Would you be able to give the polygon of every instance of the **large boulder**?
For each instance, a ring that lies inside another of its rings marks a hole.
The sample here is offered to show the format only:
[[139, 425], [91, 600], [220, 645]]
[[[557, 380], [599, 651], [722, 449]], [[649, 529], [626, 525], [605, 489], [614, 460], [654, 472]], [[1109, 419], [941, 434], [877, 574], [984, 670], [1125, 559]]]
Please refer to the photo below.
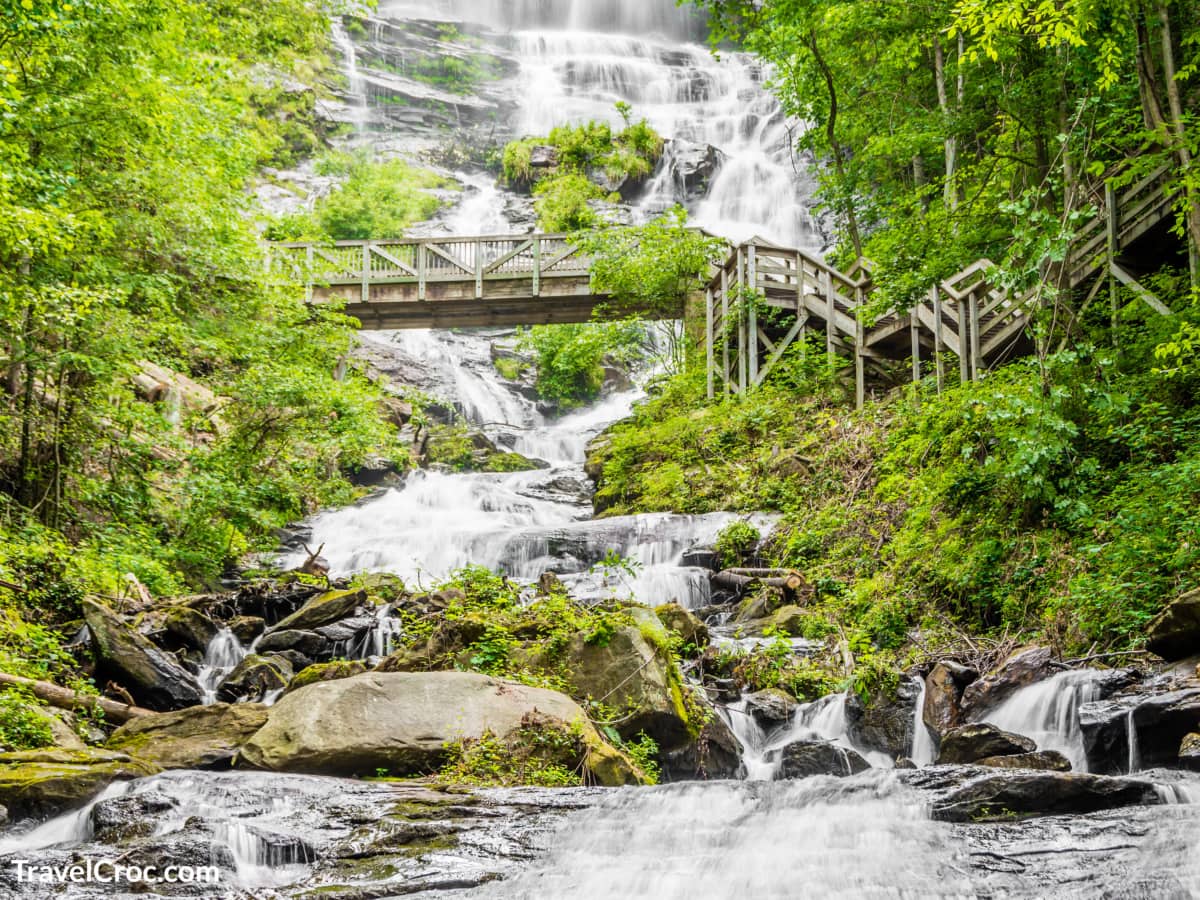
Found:
[[987, 757], [977, 760], [976, 765], [992, 768], [1013, 769], [1025, 769], [1055, 771], [1071, 771], [1071, 762], [1061, 752], [1048, 750]]
[[926, 696], [922, 714], [923, 721], [931, 729], [940, 734], [959, 724], [961, 714], [960, 707], [963, 691], [979, 676], [975, 670], [952, 661], [941, 661], [936, 664], [925, 679]]
[[885, 753], [895, 759], [909, 754], [912, 746], [916, 704], [921, 692], [919, 682], [911, 679], [901, 679], [893, 695], [880, 690], [865, 700], [855, 692], [848, 693], [845, 703], [847, 734], [856, 746]]
[[287, 630], [310, 631], [346, 617], [368, 599], [364, 590], [353, 590], [330, 591], [311, 598], [300, 609], [276, 623], [270, 630], [270, 634]]
[[[742, 761], [743, 747], [727, 723], [713, 711], [695, 739], [660, 755], [660, 762], [663, 779], [667, 781], [722, 779], [737, 779], [745, 776], [745, 768]], [[698, 698], [697, 702], [706, 704], [707, 700]]]
[[589, 698], [619, 712], [621, 722], [616, 728], [624, 739], [633, 739], [643, 731], [656, 741], [663, 751], [670, 751], [690, 741], [692, 737], [682, 691], [682, 679], [670, 657], [650, 644], [635, 625], [616, 628], [605, 644], [590, 642], [584, 634], [574, 634], [566, 650], [564, 666], [575, 689], [574, 695]]
[[256, 650], [261, 653], [294, 651], [311, 660], [327, 654], [330, 648], [329, 640], [316, 632], [292, 629], [269, 631], [256, 644]]
[[1177, 761], [1177, 751], [1184, 736], [1195, 730], [1200, 720], [1200, 688], [1185, 688], [1159, 693], [1132, 693], [1118, 695], [1110, 699], [1082, 704], [1079, 714], [1083, 741], [1090, 771], [1109, 774], [1125, 773], [1128, 769], [1131, 727], [1136, 736], [1134, 743], [1139, 767], [1174, 766]]
[[256, 703], [227, 704], [218, 703], [132, 719], [114, 732], [108, 743], [108, 747], [153, 764], [163, 769], [227, 767], [242, 745], [266, 723], [268, 708]]
[[671, 175], [675, 185], [677, 198], [683, 201], [693, 200], [706, 195], [711, 181], [724, 161], [724, 154], [712, 145], [673, 139], [667, 144], [666, 155]]
[[1154, 784], [1146, 781], [1076, 773], [1014, 771], [986, 775], [969, 780], [940, 797], [932, 806], [933, 819], [955, 822], [1002, 820], [1025, 815], [1059, 815], [1082, 814], [1133, 805], [1154, 805], [1162, 802]]
[[746, 711], [762, 729], [770, 729], [789, 722], [793, 717], [797, 704], [796, 700], [784, 691], [776, 688], [769, 688], [744, 695], [746, 703]]
[[44, 749], [0, 754], [0, 802], [14, 818], [26, 816], [48, 816], [82, 805], [114, 781], [143, 777], [155, 774], [160, 770], [151, 763], [133, 758], [124, 753], [110, 750], [79, 750]]
[[99, 672], [103, 676], [120, 682], [140, 704], [152, 709], [167, 710], [200, 704], [203, 698], [203, 690], [193, 676], [171, 656], [154, 645], [145, 637], [123, 622], [114, 611], [92, 600], [84, 600], [83, 607]]
[[1147, 627], [1147, 648], [1167, 660], [1178, 660], [1200, 652], [1200, 588], [1181, 595], [1165, 608]]
[[708, 627], [693, 613], [677, 603], [672, 602], [656, 607], [654, 611], [668, 630], [679, 637], [685, 645], [690, 645], [700, 651], [709, 644], [710, 636]]
[[961, 699], [961, 713], [963, 721], [978, 721], [986, 717], [987, 710], [999, 704], [1021, 688], [1051, 676], [1062, 670], [1062, 666], [1056, 663], [1051, 650], [1045, 647], [1034, 647], [1012, 656], [993, 672], [971, 683], [964, 688]]
[[1178, 752], [1178, 767], [1194, 771], [1200, 771], [1200, 733], [1193, 732], [1188, 734], [1181, 740]]
[[171, 607], [164, 616], [164, 625], [167, 631], [188, 646], [203, 652], [218, 632], [219, 628], [213, 620], [197, 610], [182, 605]]
[[986, 758], [1032, 753], [1037, 749], [1035, 741], [1024, 736], [1004, 731], [988, 723], [973, 723], [954, 728], [942, 735], [938, 764], [970, 764]]
[[830, 775], [843, 777], [867, 770], [871, 767], [862, 756], [852, 749], [845, 748], [828, 741], [814, 740], [800, 740], [786, 745], [780, 752], [780, 765], [778, 777], [783, 779], [802, 778], [817, 775]]
[[452, 744], [493, 736], [506, 741], [534, 719], [577, 731], [589, 749], [582, 764], [602, 784], [634, 783], [640, 776], [625, 758], [602, 740], [578, 704], [562, 693], [472, 673], [443, 671], [422, 673], [370, 673], [312, 684], [287, 694], [269, 711], [267, 722], [241, 750], [240, 760], [253, 767], [277, 771], [353, 776], [371, 774], [382, 768], [395, 775], [429, 774], [447, 761]]
[[276, 654], [265, 655], [249, 654], [222, 680], [217, 689], [217, 697], [226, 702], [234, 702], [242, 700], [262, 700], [266, 694], [284, 689], [293, 677], [294, 673], [291, 663], [285, 658]]

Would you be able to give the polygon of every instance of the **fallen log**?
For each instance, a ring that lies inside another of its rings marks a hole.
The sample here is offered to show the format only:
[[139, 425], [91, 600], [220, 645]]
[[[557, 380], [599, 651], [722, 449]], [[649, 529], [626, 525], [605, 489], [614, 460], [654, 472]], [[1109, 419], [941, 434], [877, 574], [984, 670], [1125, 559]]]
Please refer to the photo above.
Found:
[[719, 589], [742, 592], [758, 585], [782, 589], [792, 594], [800, 590], [806, 584], [803, 576], [794, 571], [782, 569], [757, 569], [733, 568], [714, 573], [710, 578], [712, 586]]
[[108, 721], [122, 723], [142, 716], [155, 715], [154, 711], [132, 705], [122, 703], [106, 698], [77, 692], [52, 683], [23, 677], [0, 672], [0, 685], [8, 685], [26, 687], [35, 697], [57, 708], [72, 710], [83, 709], [100, 709]]

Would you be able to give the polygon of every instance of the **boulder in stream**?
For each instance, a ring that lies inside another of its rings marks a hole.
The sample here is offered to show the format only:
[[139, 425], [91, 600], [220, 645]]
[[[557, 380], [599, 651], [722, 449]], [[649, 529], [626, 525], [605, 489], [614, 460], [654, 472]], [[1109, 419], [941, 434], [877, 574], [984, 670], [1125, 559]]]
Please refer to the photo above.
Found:
[[83, 750], [41, 749], [0, 754], [0, 802], [13, 817], [52, 815], [82, 805], [114, 781], [143, 777], [155, 774], [160, 770], [151, 763], [134, 758], [122, 752], [96, 749]]
[[287, 630], [310, 631], [348, 616], [360, 605], [367, 601], [367, 596], [364, 590], [356, 589], [325, 592], [308, 600], [300, 609], [276, 623], [270, 630], [270, 634]]
[[837, 745], [830, 741], [812, 740], [799, 740], [786, 745], [780, 752], [780, 765], [778, 777], [785, 779], [810, 777], [816, 775], [829, 775], [844, 777], [870, 769], [869, 763], [856, 751]]
[[1193, 732], [1188, 734], [1181, 740], [1178, 755], [1178, 764], [1182, 768], [1194, 771], [1200, 771], [1200, 733]]
[[164, 625], [167, 631], [190, 647], [203, 652], [220, 629], [212, 619], [200, 612], [184, 605], [170, 607], [164, 618]]
[[963, 691], [979, 676], [975, 670], [953, 661], [946, 660], [936, 663], [925, 679], [926, 693], [922, 716], [924, 723], [930, 728], [940, 734], [959, 724], [961, 714], [960, 707]]
[[987, 710], [1005, 700], [1019, 689], [1049, 677], [1063, 670], [1062, 666], [1055, 661], [1051, 649], [1044, 647], [1034, 647], [1013, 655], [993, 672], [967, 685], [962, 692], [961, 703], [962, 718], [967, 721], [978, 721], [986, 718]]
[[382, 768], [394, 775], [428, 774], [440, 768], [450, 757], [454, 743], [476, 741], [490, 735], [504, 741], [513, 740], [524, 727], [561, 727], [576, 732], [587, 749], [581, 764], [601, 784], [635, 783], [641, 778], [631, 763], [599, 736], [580, 706], [564, 694], [473, 673], [444, 671], [420, 673], [371, 672], [347, 678], [311, 684], [285, 695], [269, 712], [266, 723], [241, 750], [240, 760], [249, 766], [276, 771], [351, 776], [373, 774]]
[[954, 728], [942, 735], [938, 764], [971, 764], [983, 759], [1032, 753], [1037, 750], [1036, 743], [1030, 738], [1002, 730], [988, 723], [973, 723]]
[[1051, 771], [1071, 771], [1071, 762], [1060, 751], [1046, 750], [986, 757], [976, 760], [976, 765], [992, 768], [1044, 770]]
[[[1117, 695], [1109, 699], [1083, 704], [1078, 715], [1090, 771], [1113, 774], [1128, 772], [1131, 755], [1139, 768], [1176, 765], [1181, 741], [1200, 724], [1200, 688], [1189, 687], [1157, 693], [1136, 692]], [[1131, 753], [1130, 730], [1134, 736]]]
[[759, 726], [764, 729], [770, 729], [791, 721], [797, 705], [796, 700], [784, 691], [777, 688], [766, 688], [766, 689], [744, 695], [747, 711]]
[[198, 706], [153, 716], [145, 716], [132, 719], [114, 732], [107, 745], [110, 749], [120, 751], [164, 769], [227, 767], [243, 744], [267, 721], [267, 707], [255, 703], [217, 704]]
[[919, 682], [914, 679], [901, 678], [893, 695], [879, 690], [865, 700], [852, 690], [846, 695], [845, 706], [847, 735], [855, 746], [884, 753], [895, 759], [908, 754], [912, 745], [916, 705], [921, 693]]
[[1200, 588], [1183, 594], [1170, 603], [1147, 627], [1147, 648], [1167, 660], [1178, 660], [1200, 652]]
[[99, 670], [102, 675], [120, 682], [140, 704], [152, 709], [166, 710], [199, 704], [203, 697], [203, 691], [195, 678], [178, 663], [173, 656], [160, 649], [126, 623], [112, 610], [92, 600], [84, 600], [83, 608]]
[[285, 658], [276, 654], [263, 655], [249, 654], [241, 660], [233, 670], [222, 680], [217, 690], [217, 695], [222, 701], [233, 702], [244, 700], [261, 700], [268, 692], [283, 690], [292, 678], [294, 673], [291, 663]]
[[710, 638], [708, 627], [690, 611], [675, 602], [658, 605], [654, 611], [668, 630], [676, 635], [687, 645], [691, 645], [698, 652], [708, 645]]
[[1128, 806], [1157, 804], [1162, 802], [1154, 783], [1135, 779], [1076, 773], [1012, 771], [973, 777], [940, 797], [933, 804], [932, 815], [935, 820], [954, 822], [1000, 821], [1026, 815], [1060, 815], [1081, 814]]

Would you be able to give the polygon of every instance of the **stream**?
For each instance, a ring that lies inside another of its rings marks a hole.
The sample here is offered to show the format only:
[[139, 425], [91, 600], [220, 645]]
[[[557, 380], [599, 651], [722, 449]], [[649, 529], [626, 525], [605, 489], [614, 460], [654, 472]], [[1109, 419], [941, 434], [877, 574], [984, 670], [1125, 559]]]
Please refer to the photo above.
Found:
[[[147, 896], [366, 900], [400, 896], [518, 898], [1027, 898], [1200, 898], [1200, 780], [1178, 771], [1142, 770], [1133, 728], [1122, 768], [1156, 784], [1160, 805], [983, 823], [938, 822], [931, 813], [946, 788], [931, 766], [936, 750], [920, 718], [926, 686], [920, 679], [908, 755], [920, 769], [895, 769], [892, 757], [858, 745], [847, 722], [847, 694], [834, 694], [800, 706], [782, 726], [763, 727], [740, 698], [718, 708], [742, 748], [745, 779], [673, 783], [650, 788], [505, 789], [446, 794], [412, 784], [232, 771], [177, 771], [113, 785], [80, 810], [0, 832], [0, 858], [50, 865], [115, 856], [144, 866], [171, 861], [221, 867], [221, 885], [161, 885], [161, 893], [129, 893], [95, 884], [58, 889], [16, 883], [10, 866], [0, 867], [0, 898]], [[336, 32], [349, 90], [334, 114], [352, 126], [347, 142], [401, 154], [430, 147], [445, 130], [466, 136], [487, 128], [516, 136], [598, 117], [619, 125], [615, 101], [627, 101], [670, 141], [664, 161], [626, 213], [635, 222], [682, 202], [695, 223], [734, 240], [756, 235], [819, 252], [825, 240], [811, 208], [812, 178], [790, 148], [801, 123], [788, 121], [763, 84], [768, 73], [747, 57], [729, 51], [716, 60], [702, 44], [703, 23], [670, 0], [382, 0], [364, 35]], [[431, 586], [462, 565], [479, 564], [528, 583], [552, 571], [580, 598], [630, 597], [651, 605], [674, 600], [692, 611], [710, 605], [708, 571], [685, 563], [686, 550], [711, 543], [733, 514], [628, 516], [593, 520], [584, 460], [587, 441], [632, 410], [649, 370], [582, 409], [554, 419], [495, 371], [490, 351], [506, 332], [408, 332], [363, 334], [364, 353], [448, 404], [498, 446], [542, 462], [543, 469], [510, 473], [419, 472], [349, 508], [326, 511], [305, 523], [307, 544], [320, 547], [335, 577], [367, 571], [398, 573], [410, 587]], [[1079, 773], [1089, 770], [1079, 714], [1097, 698], [1095, 674], [1071, 671], [1020, 689], [989, 711], [988, 721], [1062, 753]], [[453, 23], [507, 63], [506, 74], [468, 101], [407, 81], [393, 72], [432, 23]], [[529, 228], [528, 206], [465, 163], [447, 170], [463, 187], [453, 206], [417, 231], [437, 234], [507, 233]], [[823, 740], [872, 764], [857, 774], [779, 780], [783, 748], [802, 740]], [[252, 650], [225, 629], [209, 645], [197, 678], [211, 704], [224, 677]], [[387, 606], [345, 656], [370, 660], [391, 650]], [[711, 145], [720, 160], [702, 192], [683, 177], [686, 160]], [[634, 563], [634, 574], [614, 574], [598, 564], [613, 550]], [[729, 626], [714, 627], [718, 645], [747, 640]], [[425, 96], [434, 111], [426, 115], [397, 97]], [[297, 566], [307, 554], [293, 547], [281, 562]], [[765, 533], [775, 518], [756, 515], [753, 522]]]

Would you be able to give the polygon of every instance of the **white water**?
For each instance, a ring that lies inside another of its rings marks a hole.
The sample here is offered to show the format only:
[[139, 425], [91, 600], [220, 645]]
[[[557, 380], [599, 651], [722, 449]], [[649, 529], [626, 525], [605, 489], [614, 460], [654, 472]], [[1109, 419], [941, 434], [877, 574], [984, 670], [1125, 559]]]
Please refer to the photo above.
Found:
[[926, 686], [924, 678], [917, 677], [919, 692], [916, 702], [912, 727], [913, 737], [909, 757], [918, 767], [933, 764], [936, 754], [933, 737], [924, 722], [923, 713], [926, 696]]
[[206, 706], [215, 703], [217, 699], [217, 689], [222, 681], [245, 657], [248, 651], [241, 644], [235, 635], [227, 628], [222, 628], [207, 646], [204, 659], [197, 677], [204, 693], [203, 702]]
[[1071, 762], [1073, 772], [1088, 771], [1079, 719], [1080, 706], [1097, 698], [1098, 692], [1096, 681], [1099, 673], [1090, 669], [1064, 672], [1020, 689], [995, 708], [986, 712], [980, 719], [1004, 730], [1027, 736], [1036, 742], [1039, 750], [1057, 750]]
[[343, 59], [343, 73], [347, 80], [350, 122], [356, 136], [364, 132], [369, 115], [366, 83], [360, 72], [357, 49], [339, 20], [334, 19], [332, 34], [334, 43]]

